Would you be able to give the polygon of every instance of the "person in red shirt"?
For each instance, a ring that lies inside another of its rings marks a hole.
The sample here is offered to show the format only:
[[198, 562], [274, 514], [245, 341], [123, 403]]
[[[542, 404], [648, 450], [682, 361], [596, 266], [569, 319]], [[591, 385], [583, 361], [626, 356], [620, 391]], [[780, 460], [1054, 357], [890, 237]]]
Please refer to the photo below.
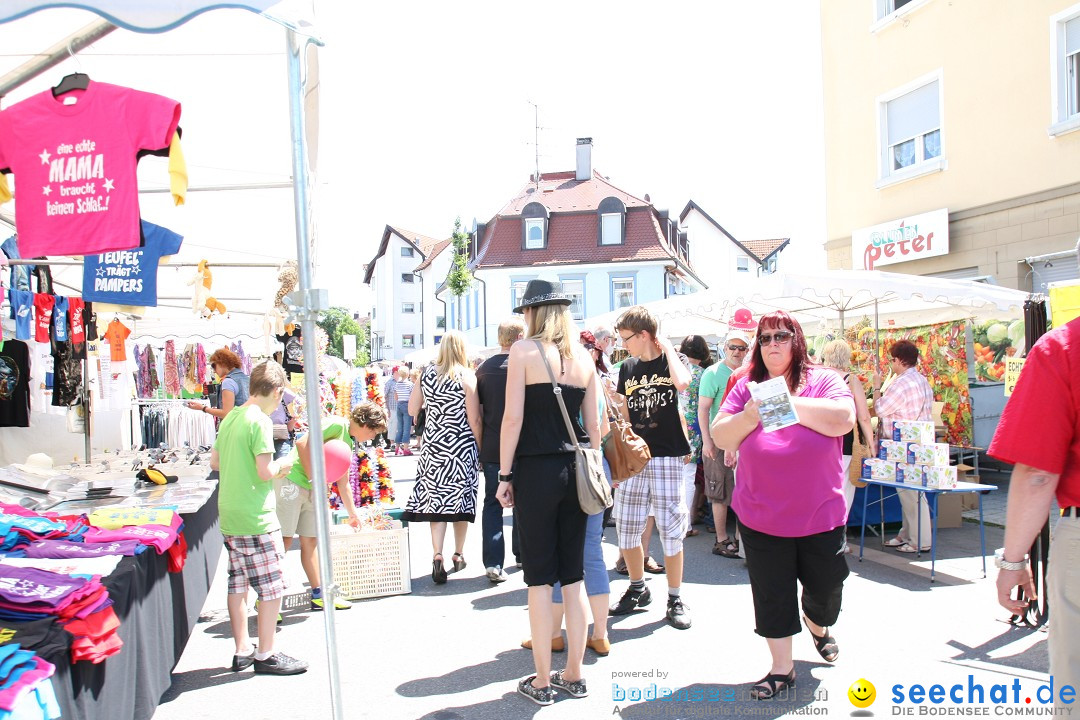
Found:
[[[1044, 335], [1029, 351], [1018, 383], [1005, 408], [989, 450], [991, 456], [1014, 465], [1009, 487], [1004, 547], [996, 553], [999, 570], [996, 586], [999, 604], [1014, 614], [1024, 614], [1029, 600], [1036, 598], [1036, 590], [1026, 553], [1046, 522], [1054, 495], [1063, 513], [1053, 530], [1047, 581], [1048, 603], [1053, 613], [1048, 642], [1051, 675], [1059, 688], [1080, 683], [1080, 608], [1075, 600], [1080, 594], [1080, 397], [1080, 317]], [[1011, 594], [1017, 586], [1024, 588], [1026, 600], [1016, 600]], [[1065, 708], [1060, 695], [1055, 696], [1055, 707]]]

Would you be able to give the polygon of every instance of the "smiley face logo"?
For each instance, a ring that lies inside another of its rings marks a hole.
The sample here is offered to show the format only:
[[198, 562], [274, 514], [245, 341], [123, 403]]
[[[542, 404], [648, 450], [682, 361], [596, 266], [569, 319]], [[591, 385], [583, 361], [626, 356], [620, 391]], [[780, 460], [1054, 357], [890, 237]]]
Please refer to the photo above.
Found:
[[876, 690], [873, 684], [865, 679], [859, 679], [849, 687], [848, 694], [849, 699], [854, 706], [858, 708], [866, 708], [870, 706], [876, 698]]

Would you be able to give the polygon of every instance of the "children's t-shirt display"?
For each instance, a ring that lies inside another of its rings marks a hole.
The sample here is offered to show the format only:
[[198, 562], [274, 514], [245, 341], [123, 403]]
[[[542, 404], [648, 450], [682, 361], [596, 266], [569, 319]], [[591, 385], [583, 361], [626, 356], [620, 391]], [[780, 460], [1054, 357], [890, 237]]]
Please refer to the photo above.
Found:
[[33, 314], [34, 293], [27, 290], [9, 290], [9, 296], [11, 316], [15, 321], [15, 339], [26, 341], [32, 339], [31, 323]]
[[52, 340], [59, 342], [65, 342], [69, 341], [69, 324], [68, 320], [69, 302], [69, 298], [61, 296], [55, 296], [52, 333]]
[[72, 297], [69, 300], [70, 338], [73, 343], [83, 343], [87, 340], [86, 336], [84, 320], [84, 311], [85, 303], [82, 298]]
[[35, 340], [40, 343], [49, 342], [50, 338], [51, 319], [55, 302], [55, 296], [38, 293], [34, 295], [34, 305], [36, 321], [35, 326]]
[[51, 90], [43, 91], [0, 112], [0, 170], [14, 171], [20, 191], [16, 196], [17, 242], [22, 257], [71, 254], [82, 255], [137, 248], [140, 243], [138, 192], [136, 170], [138, 150], [158, 150], [170, 145], [181, 115], [181, 104], [163, 96], [91, 80], [85, 90], [75, 90], [54, 98]]
[[104, 335], [104, 339], [110, 344], [110, 359], [114, 362], [121, 362], [126, 360], [125, 340], [129, 336], [131, 331], [117, 319], [114, 319], [108, 326]]
[[83, 296], [86, 300], [136, 306], [157, 306], [157, 278], [158, 264], [161, 257], [174, 254], [180, 250], [183, 237], [168, 229], [143, 220], [141, 224], [144, 242], [142, 247], [125, 250], [84, 256]]
[[0, 349], [0, 427], [29, 427], [30, 410], [29, 387], [30, 368], [28, 347], [24, 342], [8, 340], [3, 343]]

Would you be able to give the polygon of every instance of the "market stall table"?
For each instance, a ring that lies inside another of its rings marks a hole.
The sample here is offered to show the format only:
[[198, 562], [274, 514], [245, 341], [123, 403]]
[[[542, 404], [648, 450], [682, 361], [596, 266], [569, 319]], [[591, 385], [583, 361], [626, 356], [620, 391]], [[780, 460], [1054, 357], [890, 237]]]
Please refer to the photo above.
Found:
[[[923, 501], [922, 495], [931, 495], [973, 492], [977, 493], [979, 502], [979, 520], [980, 542], [983, 576], [986, 577], [986, 562], [985, 531], [982, 500], [985, 493], [996, 490], [998, 486], [976, 483], [958, 482], [955, 487], [946, 489], [920, 486], [893, 481], [877, 480], [863, 478], [866, 483], [879, 486], [880, 498], [873, 503], [880, 503], [884, 501], [884, 488], [889, 487], [897, 489], [913, 490], [919, 492], [918, 505]], [[938, 514], [935, 513], [932, 521], [931, 536], [931, 567], [930, 580], [934, 582], [935, 574]], [[869, 504], [868, 493], [863, 494], [863, 508], [860, 539], [859, 560], [862, 561], [864, 548], [866, 524], [866, 509]], [[883, 548], [885, 540], [884, 526], [882, 527], [881, 540]], [[916, 535], [921, 535], [921, 527], [918, 527]], [[916, 547], [918, 558], [922, 553]], [[921, 525], [921, 514], [919, 524]]]

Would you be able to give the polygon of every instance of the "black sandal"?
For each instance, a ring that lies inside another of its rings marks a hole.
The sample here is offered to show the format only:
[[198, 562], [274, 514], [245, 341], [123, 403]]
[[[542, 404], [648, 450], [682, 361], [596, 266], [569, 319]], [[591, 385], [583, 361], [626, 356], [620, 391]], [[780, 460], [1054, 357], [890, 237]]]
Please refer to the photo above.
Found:
[[761, 680], [754, 684], [750, 691], [750, 698], [757, 700], [764, 700], [771, 699], [791, 688], [796, 686], [794, 667], [787, 675], [775, 674], [770, 674]]
[[729, 538], [716, 541], [712, 550], [713, 554], [729, 558], [739, 558], [739, 543], [737, 539]]
[[452, 557], [453, 572], [459, 572], [465, 569], [467, 564], [464, 558], [462, 553], [455, 552]]
[[441, 553], [437, 553], [434, 557], [433, 562], [432, 579], [435, 584], [445, 584], [447, 581], [447, 572], [444, 565], [444, 560]]
[[832, 663], [837, 659], [839, 652], [838, 646], [835, 638], [830, 635], [827, 628], [824, 629], [825, 633], [824, 636], [817, 636], [811, 629], [805, 615], [803, 621], [814, 642], [815, 647], [821, 657], [828, 662]]

